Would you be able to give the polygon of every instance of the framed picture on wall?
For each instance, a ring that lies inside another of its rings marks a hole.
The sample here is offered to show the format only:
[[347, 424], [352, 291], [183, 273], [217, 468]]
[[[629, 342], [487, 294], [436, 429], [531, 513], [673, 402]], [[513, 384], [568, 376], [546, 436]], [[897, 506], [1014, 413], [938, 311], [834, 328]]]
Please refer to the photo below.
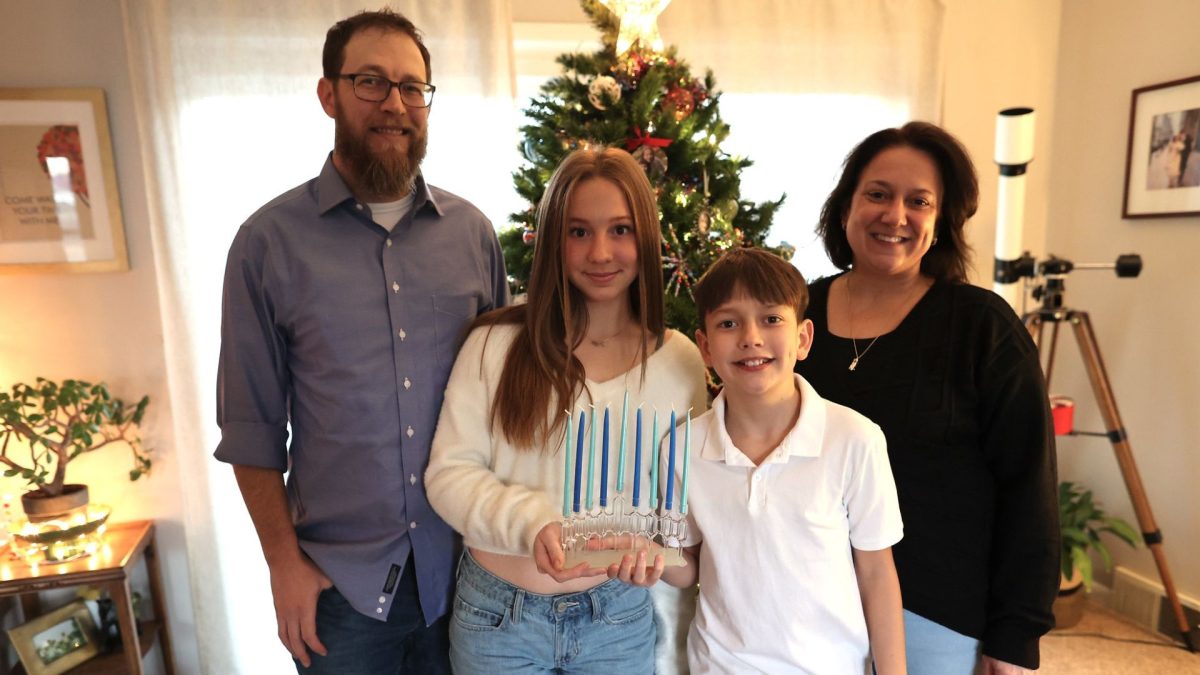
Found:
[[105, 99], [101, 88], [79, 89], [0, 89], [0, 272], [87, 272], [127, 270], [128, 266]]
[[1194, 77], [1137, 88], [1132, 93], [1123, 207], [1123, 218], [1137, 218], [1200, 215], [1200, 75]]
[[58, 675], [98, 655], [100, 651], [95, 624], [87, 605], [81, 601], [76, 601], [7, 631], [11, 642], [27, 672], [31, 675]]

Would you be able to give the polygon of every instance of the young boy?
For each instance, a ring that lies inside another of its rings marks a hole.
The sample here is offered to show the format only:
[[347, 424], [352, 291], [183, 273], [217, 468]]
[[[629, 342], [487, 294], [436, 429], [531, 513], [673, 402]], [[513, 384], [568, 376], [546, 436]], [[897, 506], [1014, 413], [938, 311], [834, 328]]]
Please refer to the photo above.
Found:
[[[698, 609], [687, 639], [691, 673], [767, 672], [772, 673], [870, 673], [872, 657], [879, 675], [905, 672], [901, 595], [890, 548], [903, 534], [883, 433], [876, 425], [854, 411], [822, 399], [792, 367], [808, 353], [813, 337], [811, 321], [802, 320], [807, 302], [807, 286], [796, 268], [769, 252], [734, 248], [711, 266], [694, 291], [702, 328], [695, 334], [705, 363], [716, 370], [724, 386], [710, 411], [694, 420], [685, 567], [635, 567], [630, 555], [609, 573], [630, 583], [651, 584], [659, 577], [678, 588], [700, 584]], [[676, 467], [677, 495], [683, 467]]]

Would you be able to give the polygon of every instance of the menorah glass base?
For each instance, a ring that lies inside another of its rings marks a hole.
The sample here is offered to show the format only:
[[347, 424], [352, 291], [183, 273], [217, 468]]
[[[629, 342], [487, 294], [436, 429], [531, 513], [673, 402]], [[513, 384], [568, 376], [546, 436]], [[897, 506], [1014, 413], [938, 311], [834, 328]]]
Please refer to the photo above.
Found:
[[562, 520], [562, 541], [565, 557], [565, 567], [572, 568], [584, 561], [594, 568], [603, 568], [620, 562], [625, 555], [647, 551], [647, 565], [653, 567], [656, 555], [663, 554], [665, 566], [678, 566], [686, 564], [682, 555], [682, 543], [687, 537], [687, 522], [684, 514], [673, 511], [655, 511], [625, 507], [622, 497], [617, 497], [607, 509], [575, 514]]
[[[637, 553], [641, 549], [645, 549], [649, 547], [643, 546], [639, 549], [605, 550], [573, 550], [565, 551], [565, 563], [564, 568], [569, 569], [586, 562], [591, 568], [606, 568], [615, 563], [620, 563], [624, 555]], [[682, 566], [686, 564], [680, 548], [654, 546], [647, 553], [647, 566], [653, 566], [657, 555], [664, 555], [664, 566]]]

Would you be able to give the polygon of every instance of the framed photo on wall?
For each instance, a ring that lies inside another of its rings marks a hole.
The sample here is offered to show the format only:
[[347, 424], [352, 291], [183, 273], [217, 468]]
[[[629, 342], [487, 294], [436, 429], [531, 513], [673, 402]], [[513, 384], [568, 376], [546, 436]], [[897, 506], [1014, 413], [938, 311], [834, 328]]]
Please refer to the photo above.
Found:
[[1200, 215], [1200, 75], [1194, 77], [1142, 87], [1133, 91], [1130, 118], [1123, 209], [1123, 218], [1140, 218]]
[[76, 601], [7, 631], [11, 642], [27, 672], [31, 675], [58, 675], [98, 655], [100, 651], [97, 631], [91, 613], [84, 602]]
[[0, 89], [0, 272], [88, 272], [128, 270], [128, 261], [103, 89]]

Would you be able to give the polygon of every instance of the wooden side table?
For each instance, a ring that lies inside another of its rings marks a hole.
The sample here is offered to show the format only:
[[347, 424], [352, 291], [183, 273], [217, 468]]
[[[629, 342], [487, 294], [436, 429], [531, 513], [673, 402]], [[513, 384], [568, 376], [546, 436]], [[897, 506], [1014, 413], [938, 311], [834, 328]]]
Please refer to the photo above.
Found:
[[[143, 673], [143, 657], [157, 637], [161, 642], [165, 671], [169, 675], [175, 674], [162, 588], [161, 575], [154, 545], [154, 521], [142, 520], [108, 525], [102, 548], [90, 556], [64, 563], [42, 563], [32, 566], [19, 559], [9, 559], [7, 547], [0, 562], [0, 596], [20, 596], [27, 621], [40, 614], [37, 592], [50, 589], [93, 585], [108, 592], [116, 609], [122, 640], [122, 651], [94, 658], [69, 672], [73, 673], [125, 673], [139, 675]], [[155, 617], [154, 621], [143, 622], [141, 637], [133, 609], [130, 577], [133, 566], [140, 558], [144, 558], [149, 578], [151, 600]]]

